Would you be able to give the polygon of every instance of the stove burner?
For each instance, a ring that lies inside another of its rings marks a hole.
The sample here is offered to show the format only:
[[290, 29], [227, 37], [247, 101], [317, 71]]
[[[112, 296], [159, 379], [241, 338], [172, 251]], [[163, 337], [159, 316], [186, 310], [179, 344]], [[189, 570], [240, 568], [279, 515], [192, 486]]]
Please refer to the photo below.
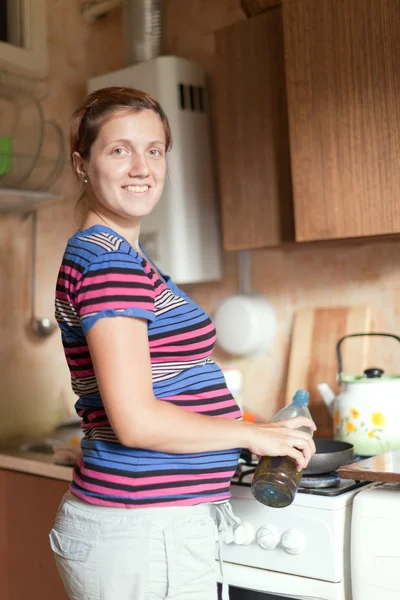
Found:
[[328, 488], [332, 487], [336, 487], [340, 484], [341, 480], [337, 471], [321, 475], [311, 476], [313, 475], [303, 476], [300, 481], [300, 488], [315, 489]]
[[243, 483], [244, 478], [249, 476], [250, 475], [254, 475], [256, 468], [256, 467], [252, 468], [246, 468], [246, 469], [241, 471], [237, 479], [238, 483]]

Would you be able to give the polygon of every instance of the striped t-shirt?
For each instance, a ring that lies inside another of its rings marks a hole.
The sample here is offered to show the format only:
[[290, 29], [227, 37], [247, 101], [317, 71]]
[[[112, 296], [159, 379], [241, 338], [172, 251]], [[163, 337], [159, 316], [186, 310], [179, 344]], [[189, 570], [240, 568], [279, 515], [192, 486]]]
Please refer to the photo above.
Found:
[[186, 410], [219, 418], [239, 419], [241, 414], [227, 386], [221, 370], [210, 358], [215, 342], [215, 329], [211, 318], [163, 273], [161, 280], [148, 260], [143, 259], [124, 238], [106, 226], [97, 225], [78, 232], [68, 241], [59, 273], [56, 292], [56, 318], [60, 326], [65, 354], [71, 374], [72, 387], [78, 398], [75, 408], [82, 421], [84, 436], [81, 443], [82, 456], [74, 470], [71, 491], [76, 496], [93, 504], [120, 507], [166, 506], [189, 505], [227, 500], [230, 496], [229, 487], [241, 449], [183, 454], [167, 453], [123, 446], [118, 440], [109, 423], [101, 398], [85, 336], [98, 319], [119, 315], [147, 319], [153, 390], [156, 399], [170, 402]]

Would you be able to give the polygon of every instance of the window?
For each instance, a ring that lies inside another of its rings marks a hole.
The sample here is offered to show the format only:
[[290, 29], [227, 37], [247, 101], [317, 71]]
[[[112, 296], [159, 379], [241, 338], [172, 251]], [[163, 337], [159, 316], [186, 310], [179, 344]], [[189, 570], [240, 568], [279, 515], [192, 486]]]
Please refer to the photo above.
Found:
[[46, 7], [46, 0], [0, 0], [0, 69], [32, 77], [44, 77], [47, 73]]

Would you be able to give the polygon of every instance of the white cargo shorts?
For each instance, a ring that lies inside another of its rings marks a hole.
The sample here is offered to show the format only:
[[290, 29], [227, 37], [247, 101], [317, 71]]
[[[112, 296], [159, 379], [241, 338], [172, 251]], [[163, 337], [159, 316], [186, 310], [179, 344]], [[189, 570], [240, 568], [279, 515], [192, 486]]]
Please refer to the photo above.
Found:
[[50, 543], [55, 556], [57, 566], [70, 600], [217, 600], [217, 587], [215, 553], [215, 522], [211, 514], [211, 505], [207, 504], [189, 507], [129, 508], [110, 508], [88, 504], [67, 492], [60, 505], [50, 536]]

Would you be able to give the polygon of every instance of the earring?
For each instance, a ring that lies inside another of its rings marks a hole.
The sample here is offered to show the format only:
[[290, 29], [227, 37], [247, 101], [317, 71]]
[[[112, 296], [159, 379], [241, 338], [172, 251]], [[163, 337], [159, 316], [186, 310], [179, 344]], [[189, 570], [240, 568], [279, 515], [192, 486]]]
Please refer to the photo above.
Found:
[[88, 177], [85, 175], [83, 178], [83, 181], [86, 185], [88, 182]]

